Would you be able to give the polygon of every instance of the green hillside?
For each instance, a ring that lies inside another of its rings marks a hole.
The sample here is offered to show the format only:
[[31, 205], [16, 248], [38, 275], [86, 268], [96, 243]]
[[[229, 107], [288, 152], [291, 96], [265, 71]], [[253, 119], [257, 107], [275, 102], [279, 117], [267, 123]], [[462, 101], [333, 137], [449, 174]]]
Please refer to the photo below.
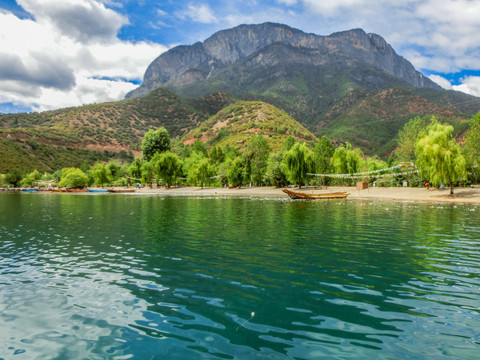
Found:
[[197, 126], [234, 100], [228, 95], [220, 92], [194, 99], [183, 99], [165, 89], [158, 89], [143, 98], [69, 108], [39, 113], [21, 114], [0, 114], [0, 173], [15, 168], [31, 170], [35, 168], [50, 171], [80, 163], [86, 159], [91, 163], [99, 159], [118, 158], [129, 158], [140, 153], [141, 142], [145, 133], [150, 129], [155, 129], [164, 126], [172, 137], [180, 137]]
[[395, 140], [397, 134], [409, 120], [417, 116], [421, 117], [435, 115], [440, 121], [452, 124], [456, 130], [457, 136], [461, 135], [467, 127], [471, 116], [461, 112], [450, 106], [441, 106], [420, 96], [413, 91], [399, 88], [392, 88], [387, 90], [371, 91], [360, 89], [352, 92], [338, 102], [322, 117], [323, 121], [318, 124], [315, 132], [319, 135], [326, 135], [330, 138], [349, 142], [356, 147], [360, 147], [368, 155], [376, 154], [385, 158], [393, 151], [396, 145]]
[[313, 134], [287, 114], [272, 105], [263, 102], [253, 101], [241, 101], [233, 104], [223, 109], [206, 121], [199, 127], [191, 131], [183, 137], [183, 143], [188, 144], [193, 143], [196, 139], [200, 139], [208, 144], [212, 146], [217, 145], [223, 146], [227, 145], [241, 147], [248, 142], [251, 137], [261, 134], [266, 138], [271, 148], [275, 151], [281, 149], [287, 137], [291, 136], [303, 141], [312, 141], [317, 140]]

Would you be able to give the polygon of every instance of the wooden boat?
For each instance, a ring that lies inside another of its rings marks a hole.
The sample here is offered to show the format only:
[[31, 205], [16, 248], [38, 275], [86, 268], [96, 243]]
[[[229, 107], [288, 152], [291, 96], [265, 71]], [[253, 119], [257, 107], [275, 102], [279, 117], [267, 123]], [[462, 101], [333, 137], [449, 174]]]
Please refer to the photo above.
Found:
[[21, 191], [26, 192], [37, 192], [37, 190], [35, 189], [24, 189]]
[[287, 194], [290, 198], [295, 199], [312, 199], [310, 200], [317, 199], [341, 199], [346, 198], [349, 194], [350, 193], [344, 192], [325, 193], [319, 194], [310, 194], [299, 192], [294, 192], [287, 189], [283, 189], [283, 192]]
[[113, 193], [131, 193], [136, 191], [136, 189], [108, 189], [108, 192]]
[[67, 187], [66, 192], [72, 192], [76, 193], [81, 192], [87, 192], [87, 189], [85, 188], [68, 188]]
[[106, 193], [109, 191], [106, 189], [87, 189], [88, 192], [99, 193]]

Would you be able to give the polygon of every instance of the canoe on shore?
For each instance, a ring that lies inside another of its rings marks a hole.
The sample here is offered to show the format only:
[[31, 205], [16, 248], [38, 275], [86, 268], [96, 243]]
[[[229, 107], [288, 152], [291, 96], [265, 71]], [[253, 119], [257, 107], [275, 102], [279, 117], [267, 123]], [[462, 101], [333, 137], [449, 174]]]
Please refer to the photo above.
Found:
[[106, 193], [109, 191], [106, 189], [87, 189], [88, 192], [99, 193]]
[[345, 198], [350, 194], [346, 192], [335, 192], [331, 193], [315, 194], [310, 194], [299, 192], [294, 192], [287, 189], [283, 189], [283, 192], [287, 194], [290, 198], [295, 199], [341, 199]]
[[131, 193], [137, 191], [134, 189], [108, 189], [108, 192], [113, 193]]

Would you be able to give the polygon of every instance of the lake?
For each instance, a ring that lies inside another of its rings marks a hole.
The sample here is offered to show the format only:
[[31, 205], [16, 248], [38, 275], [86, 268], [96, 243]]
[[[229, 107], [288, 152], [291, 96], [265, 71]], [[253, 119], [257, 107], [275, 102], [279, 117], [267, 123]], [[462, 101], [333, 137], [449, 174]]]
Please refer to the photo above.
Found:
[[480, 206], [350, 200], [315, 201], [311, 202], [279, 199], [207, 198], [102, 194], [101, 195], [38, 194], [0, 194], [0, 359], [374, 359], [474, 359], [480, 357]]

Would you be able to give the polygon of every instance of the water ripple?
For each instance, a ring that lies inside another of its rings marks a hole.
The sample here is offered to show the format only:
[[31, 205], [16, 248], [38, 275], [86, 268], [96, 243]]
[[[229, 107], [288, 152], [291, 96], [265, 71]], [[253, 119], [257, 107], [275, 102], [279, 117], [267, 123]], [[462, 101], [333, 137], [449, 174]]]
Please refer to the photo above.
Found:
[[475, 358], [479, 353], [480, 271], [480, 227], [471, 215], [474, 207], [424, 204], [357, 201], [310, 202], [260, 201], [250, 199], [56, 196], [4, 196], [0, 194], [0, 336], [0, 354], [6, 359], [80, 358], [257, 359], [368, 358], [382, 359]]

